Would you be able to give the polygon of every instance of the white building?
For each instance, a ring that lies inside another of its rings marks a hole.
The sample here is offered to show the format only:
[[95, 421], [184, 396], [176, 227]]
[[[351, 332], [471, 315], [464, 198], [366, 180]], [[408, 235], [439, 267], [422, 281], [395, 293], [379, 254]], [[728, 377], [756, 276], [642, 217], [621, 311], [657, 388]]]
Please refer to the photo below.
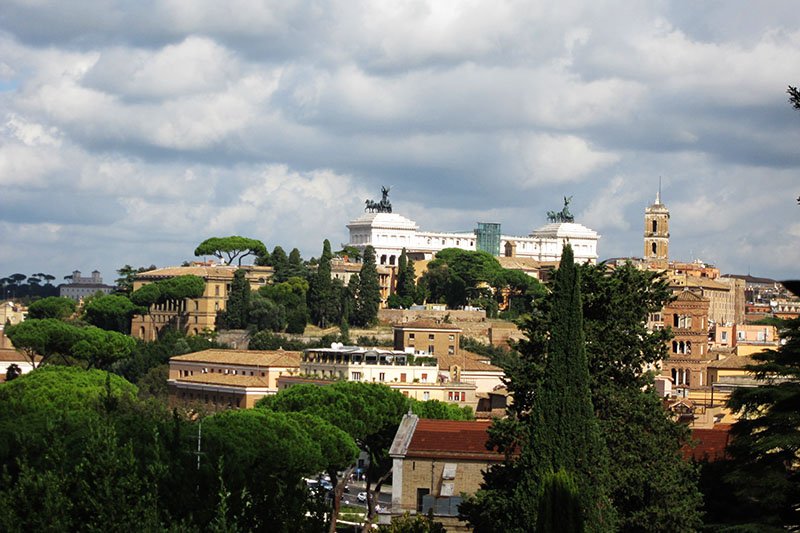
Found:
[[[396, 213], [372, 212], [366, 213], [348, 223], [350, 238], [348, 245], [363, 250], [369, 244], [375, 249], [378, 265], [396, 265], [403, 248], [413, 259], [432, 259], [438, 251], [447, 248], [457, 248], [476, 251], [477, 236], [475, 232], [465, 233], [420, 231], [416, 222]], [[572, 246], [576, 263], [597, 262], [597, 243], [600, 237], [598, 233], [582, 225], [572, 222], [560, 222], [548, 224], [531, 232], [528, 237], [500, 235], [500, 253], [506, 256], [528, 258], [543, 262], [556, 262], [560, 260], [563, 247], [567, 242]]]
[[80, 271], [76, 270], [73, 273], [69, 283], [65, 284], [59, 286], [60, 296], [79, 301], [100, 292], [104, 294], [110, 294], [114, 291], [114, 287], [103, 284], [102, 278], [97, 270], [93, 271], [90, 277], [83, 277]]

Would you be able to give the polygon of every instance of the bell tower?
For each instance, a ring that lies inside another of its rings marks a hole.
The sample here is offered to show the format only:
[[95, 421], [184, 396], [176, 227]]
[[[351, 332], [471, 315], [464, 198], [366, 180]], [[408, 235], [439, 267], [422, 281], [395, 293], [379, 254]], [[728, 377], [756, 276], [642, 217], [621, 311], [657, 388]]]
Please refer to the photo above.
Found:
[[644, 250], [644, 260], [656, 268], [661, 268], [666, 269], [668, 265], [669, 229], [669, 220], [670, 216], [668, 208], [661, 202], [661, 185], [659, 179], [659, 188], [654, 203], [645, 209]]

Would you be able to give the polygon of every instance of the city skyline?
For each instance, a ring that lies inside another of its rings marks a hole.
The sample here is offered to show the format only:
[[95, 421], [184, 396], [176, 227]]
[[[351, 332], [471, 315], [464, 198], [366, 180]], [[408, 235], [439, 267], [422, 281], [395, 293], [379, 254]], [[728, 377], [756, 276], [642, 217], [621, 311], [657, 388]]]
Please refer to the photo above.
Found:
[[430, 231], [472, 231], [478, 222], [501, 222], [504, 234], [525, 235], [546, 223], [546, 211], [559, 209], [566, 194], [577, 221], [600, 233], [599, 257], [641, 256], [645, 208], [653, 202], [661, 177], [663, 201], [670, 210], [670, 258], [687, 261], [699, 258], [729, 272], [784, 279], [800, 276], [800, 209], [794, 200], [800, 193], [800, 114], [788, 104], [787, 85], [800, 85], [800, 15], [791, 2], [746, 3], [732, 2], [685, 6], [614, 2], [562, 3], [556, 11], [538, 2], [410, 2], [391, 6], [369, 2], [320, 2], [312, 5], [196, 2], [191, 5], [155, 0], [138, 5], [46, 2], [5, 6], [0, 28], [0, 274], [47, 272], [60, 279], [74, 270], [100, 270], [108, 283], [123, 264], [169, 266], [193, 259], [194, 247], [208, 237], [238, 234], [262, 240], [268, 246], [299, 247], [304, 257], [318, 256], [327, 237], [335, 248], [348, 240], [346, 224], [363, 212], [365, 199], [380, 199], [380, 185], [391, 186], [393, 209]]

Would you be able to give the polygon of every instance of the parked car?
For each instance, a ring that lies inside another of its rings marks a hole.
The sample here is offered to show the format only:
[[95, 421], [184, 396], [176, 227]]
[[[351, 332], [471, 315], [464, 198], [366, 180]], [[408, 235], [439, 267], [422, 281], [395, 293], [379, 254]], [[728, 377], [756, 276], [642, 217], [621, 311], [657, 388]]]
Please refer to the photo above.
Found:
[[357, 500], [362, 503], [366, 503], [367, 501], [367, 492], [361, 491], [363, 492], [359, 492], [357, 496]]

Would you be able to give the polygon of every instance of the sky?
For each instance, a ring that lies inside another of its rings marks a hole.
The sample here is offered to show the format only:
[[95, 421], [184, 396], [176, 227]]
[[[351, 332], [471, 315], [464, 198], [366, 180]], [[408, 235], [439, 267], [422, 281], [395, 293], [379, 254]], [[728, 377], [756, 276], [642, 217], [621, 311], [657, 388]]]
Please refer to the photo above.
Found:
[[104, 0], [0, 0], [0, 274], [46, 272], [60, 279], [74, 270], [100, 270], [108, 283], [123, 264], [169, 266], [193, 259], [195, 246], [210, 236], [242, 235], [318, 257], [326, 237], [336, 249], [348, 240], [346, 224], [362, 213], [366, 198], [380, 199], [380, 186], [390, 186], [393, 209], [429, 231], [472, 231], [478, 221], [502, 223], [503, 234], [525, 235], [546, 223], [546, 211], [560, 209], [568, 195], [577, 221], [601, 233], [598, 249], [601, 258], [643, 255], [644, 208], [653, 202], [661, 179], [662, 200], [670, 210], [670, 258], [711, 262], [724, 273], [747, 273], [780, 279], [800, 277], [800, 112], [788, 104], [787, 85], [800, 85], [800, 13], [795, 2], [710, 1], [706, 2], [400, 0], [396, 1]]

